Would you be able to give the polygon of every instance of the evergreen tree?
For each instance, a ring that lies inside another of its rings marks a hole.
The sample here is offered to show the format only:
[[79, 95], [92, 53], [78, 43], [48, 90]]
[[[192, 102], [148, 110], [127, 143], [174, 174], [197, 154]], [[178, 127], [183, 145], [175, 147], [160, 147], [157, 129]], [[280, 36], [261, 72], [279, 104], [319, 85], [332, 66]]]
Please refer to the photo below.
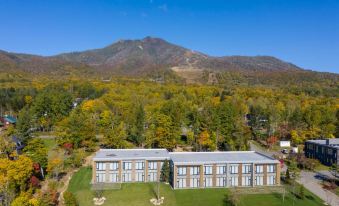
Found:
[[161, 170], [161, 178], [160, 176], [161, 181], [165, 182], [169, 182], [170, 174], [170, 170], [169, 161], [167, 160], [165, 160]]

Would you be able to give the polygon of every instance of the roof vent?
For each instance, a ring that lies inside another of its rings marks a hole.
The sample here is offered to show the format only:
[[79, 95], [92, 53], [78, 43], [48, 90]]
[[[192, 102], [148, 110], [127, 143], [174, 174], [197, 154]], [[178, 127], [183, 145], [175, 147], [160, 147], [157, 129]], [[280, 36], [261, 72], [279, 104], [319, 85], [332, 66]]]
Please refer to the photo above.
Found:
[[112, 154], [107, 154], [106, 156], [114, 157], [118, 155]]

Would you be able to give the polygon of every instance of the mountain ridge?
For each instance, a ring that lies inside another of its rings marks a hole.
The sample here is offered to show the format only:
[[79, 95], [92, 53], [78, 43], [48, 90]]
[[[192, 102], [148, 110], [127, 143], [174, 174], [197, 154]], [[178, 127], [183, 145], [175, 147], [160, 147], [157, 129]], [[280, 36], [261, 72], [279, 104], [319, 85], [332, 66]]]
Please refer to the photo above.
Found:
[[[257, 75], [277, 73], [288, 73], [293, 74], [297, 73], [300, 75], [310, 72], [321, 74], [324, 76], [331, 76], [323, 72], [318, 72], [306, 70], [291, 63], [284, 61], [272, 56], [242, 56], [238, 55], [228, 56], [211, 56], [198, 51], [194, 51], [175, 44], [170, 43], [160, 38], [146, 37], [142, 39], [130, 40], [119, 40], [107, 46], [100, 48], [81, 51], [63, 53], [51, 56], [45, 56], [17, 53], [8, 52], [0, 50], [0, 71], [19, 71], [37, 74], [66, 74], [73, 73], [80, 74], [84, 73], [88, 74], [107, 75], [126, 75], [143, 76], [164, 70], [173, 72], [182, 77], [187, 78], [182, 73], [189, 71], [189, 77], [192, 72], [197, 72], [200, 79], [203, 71], [212, 72], [233, 72], [240, 73], [244, 75], [253, 74]], [[337, 78], [338, 74], [328, 73], [333, 75]]]

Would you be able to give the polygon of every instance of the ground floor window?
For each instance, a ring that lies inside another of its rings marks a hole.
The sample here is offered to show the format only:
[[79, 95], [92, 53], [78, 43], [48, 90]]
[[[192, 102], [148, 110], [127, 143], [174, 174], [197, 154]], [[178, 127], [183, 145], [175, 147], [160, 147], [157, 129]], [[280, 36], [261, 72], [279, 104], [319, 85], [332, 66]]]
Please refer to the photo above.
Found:
[[243, 176], [242, 179], [242, 186], [251, 186], [251, 177], [249, 176]]
[[96, 176], [96, 182], [105, 182], [105, 173], [97, 173]]
[[143, 172], [139, 173], [141, 172], [137, 172], [136, 175], [136, 181], [139, 182], [144, 182], [144, 173]]
[[216, 186], [219, 187], [225, 187], [226, 185], [226, 177], [217, 177], [216, 180]]
[[198, 178], [191, 178], [190, 181], [190, 186], [191, 188], [195, 188], [199, 187], [199, 185], [200, 179]]
[[119, 182], [119, 178], [118, 173], [111, 173], [110, 176], [110, 182]]
[[270, 185], [275, 185], [276, 183], [276, 176], [267, 176], [267, 184]]
[[230, 177], [230, 186], [238, 186], [238, 179], [240, 179], [236, 176], [234, 177]]
[[148, 175], [148, 180], [149, 182], [153, 182], [157, 181], [157, 172], [150, 172]]
[[204, 180], [204, 187], [212, 187], [213, 185], [212, 181], [212, 177], [205, 177]]
[[185, 188], [186, 186], [186, 179], [184, 178], [179, 178], [177, 181], [177, 188]]
[[255, 185], [259, 185], [257, 186], [263, 185], [263, 176], [256, 176], [255, 179]]
[[122, 182], [131, 182], [132, 181], [131, 174], [132, 173], [123, 173], [122, 176]]

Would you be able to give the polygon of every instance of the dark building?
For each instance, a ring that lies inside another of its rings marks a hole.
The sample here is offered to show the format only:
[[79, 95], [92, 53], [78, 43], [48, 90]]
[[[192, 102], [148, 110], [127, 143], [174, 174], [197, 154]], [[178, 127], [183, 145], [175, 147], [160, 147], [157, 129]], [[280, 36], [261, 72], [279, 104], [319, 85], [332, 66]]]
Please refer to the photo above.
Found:
[[309, 140], [305, 142], [305, 146], [304, 150], [305, 152], [305, 156], [308, 158], [318, 159], [321, 163], [325, 165], [330, 166], [334, 164], [339, 164], [339, 157], [338, 159], [339, 151], [339, 138], [334, 138], [336, 139], [316, 140]]

